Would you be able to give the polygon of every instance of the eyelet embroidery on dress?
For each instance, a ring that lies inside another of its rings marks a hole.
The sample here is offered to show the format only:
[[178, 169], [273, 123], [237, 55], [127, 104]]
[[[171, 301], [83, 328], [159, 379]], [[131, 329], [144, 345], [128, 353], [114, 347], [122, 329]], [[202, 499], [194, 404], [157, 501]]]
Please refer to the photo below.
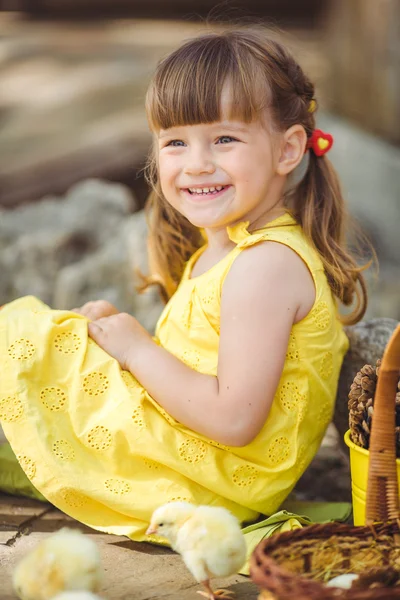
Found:
[[32, 357], [36, 350], [34, 345], [28, 340], [24, 338], [22, 338], [15, 341], [8, 349], [8, 353], [10, 357], [16, 360], [25, 360]]
[[332, 419], [333, 411], [333, 407], [331, 403], [329, 402], [323, 402], [319, 407], [317, 415], [317, 419], [323, 428], [324, 427], [328, 426]]
[[69, 442], [65, 440], [58, 440], [53, 443], [53, 452], [56, 456], [62, 460], [73, 460], [75, 457], [75, 452], [73, 448]]
[[80, 508], [86, 504], [87, 504], [87, 497], [81, 493], [73, 489], [67, 488], [61, 491], [61, 496], [67, 505], [72, 508]]
[[286, 359], [294, 361], [298, 361], [299, 359], [299, 350], [296, 338], [293, 332], [290, 333], [290, 334], [287, 353], [286, 354]]
[[285, 411], [290, 413], [293, 411], [297, 411], [298, 415], [298, 420], [301, 421], [304, 417], [306, 406], [307, 400], [306, 396], [300, 392], [298, 387], [295, 383], [291, 381], [287, 381], [281, 385], [279, 392], [279, 397], [281, 405]]
[[247, 487], [254, 483], [256, 479], [258, 474], [256, 469], [250, 465], [243, 465], [236, 468], [233, 473], [232, 478], [233, 482], [240, 487]]
[[121, 377], [122, 379], [129, 391], [132, 391], [140, 386], [139, 382], [133, 376], [129, 371], [123, 370], [121, 372]]
[[271, 463], [278, 465], [284, 462], [288, 457], [290, 453], [290, 443], [288, 438], [284, 436], [281, 436], [273, 440], [268, 449], [268, 457]]
[[40, 393], [40, 399], [44, 406], [51, 411], [58, 411], [63, 409], [67, 401], [67, 397], [64, 391], [60, 388], [51, 386], [53, 387], [47, 387], [42, 389]]
[[222, 444], [213, 440], [210, 440], [210, 444], [220, 449], [229, 451], [230, 450], [228, 446]]
[[36, 473], [36, 466], [34, 461], [28, 457], [24, 455], [17, 455], [17, 458], [22, 468], [29, 479], [33, 479]]
[[104, 484], [107, 490], [114, 494], [119, 495], [124, 495], [130, 492], [131, 488], [130, 484], [125, 481], [111, 478], [111, 479], [106, 480]]
[[143, 461], [145, 465], [149, 470], [153, 470], [153, 471], [161, 469], [160, 468], [160, 464], [155, 461], [151, 459], [143, 458]]
[[192, 463], [197, 463], [205, 457], [207, 451], [207, 447], [205, 443], [200, 440], [196, 439], [188, 439], [181, 444], [179, 448], [179, 454], [182, 459], [187, 462]]
[[108, 449], [111, 445], [112, 441], [112, 436], [110, 430], [103, 426], [99, 425], [89, 431], [87, 435], [87, 444], [92, 448], [96, 450], [101, 451]]
[[97, 396], [102, 394], [108, 389], [109, 385], [109, 381], [106, 375], [105, 375], [100, 372], [96, 371], [88, 374], [83, 381], [83, 388], [86, 393], [92, 396]]
[[333, 370], [333, 356], [332, 352], [327, 351], [323, 356], [320, 362], [319, 371], [320, 374], [322, 378], [326, 380], [330, 378], [332, 374]]
[[201, 294], [201, 303], [207, 307], [211, 305], [216, 301], [217, 297], [217, 280], [214, 278], [207, 282], [204, 288], [204, 290]]
[[306, 452], [307, 449], [305, 445], [301, 445], [298, 452], [298, 458], [296, 462], [296, 470], [299, 475], [302, 475], [305, 471], [308, 465], [308, 460]]
[[54, 343], [55, 348], [60, 352], [64, 354], [70, 354], [74, 353], [78, 350], [81, 345], [81, 341], [78, 335], [74, 333], [70, 332], [63, 332], [58, 334], [55, 338]]
[[187, 496], [174, 496], [167, 500], [167, 503], [178, 502], [192, 502], [192, 500]]
[[329, 327], [331, 320], [331, 314], [329, 310], [328, 305], [325, 301], [321, 301], [311, 310], [310, 316], [313, 320], [315, 325], [318, 329], [323, 330]]
[[191, 350], [187, 349], [182, 353], [181, 358], [182, 362], [183, 362], [188, 366], [195, 370], [197, 369], [200, 363], [200, 353], [196, 350]]
[[160, 406], [158, 409], [159, 412], [163, 417], [169, 424], [174, 425], [176, 424], [176, 421]]
[[6, 422], [15, 422], [19, 420], [23, 414], [24, 411], [22, 403], [20, 399], [17, 395], [12, 395], [7, 397], [0, 400], [0, 420], [4, 420]]
[[181, 321], [183, 325], [184, 328], [188, 330], [190, 328], [191, 316], [191, 302], [187, 302], [184, 309], [181, 314]]
[[142, 406], [139, 405], [133, 412], [132, 415], [132, 419], [135, 424], [139, 429], [143, 429], [145, 426], [144, 416], [144, 412]]

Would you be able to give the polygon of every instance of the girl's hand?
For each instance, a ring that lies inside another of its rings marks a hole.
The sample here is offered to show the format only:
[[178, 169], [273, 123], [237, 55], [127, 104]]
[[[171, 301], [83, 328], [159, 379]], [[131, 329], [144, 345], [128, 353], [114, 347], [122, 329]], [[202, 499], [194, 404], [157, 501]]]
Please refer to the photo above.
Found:
[[107, 317], [101, 318], [88, 324], [88, 331], [91, 338], [110, 355], [118, 361], [123, 370], [130, 370], [130, 363], [134, 353], [140, 351], [140, 344], [144, 341], [151, 341], [152, 339], [148, 332], [144, 329], [136, 319], [130, 315], [125, 313], [119, 313]]
[[113, 315], [120, 314], [117, 308], [106, 300], [99, 300], [97, 301], [91, 301], [86, 303], [81, 307], [72, 309], [73, 312], [77, 313], [86, 317], [91, 321], [95, 321], [101, 318], [106, 317]]

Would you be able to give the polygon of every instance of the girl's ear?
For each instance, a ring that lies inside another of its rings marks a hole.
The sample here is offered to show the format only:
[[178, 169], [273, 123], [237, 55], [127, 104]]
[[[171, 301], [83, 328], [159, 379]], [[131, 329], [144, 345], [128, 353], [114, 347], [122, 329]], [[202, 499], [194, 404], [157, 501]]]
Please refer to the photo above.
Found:
[[303, 126], [297, 123], [285, 131], [281, 139], [280, 152], [277, 167], [277, 173], [280, 175], [287, 175], [296, 168], [303, 158], [307, 141], [307, 135]]

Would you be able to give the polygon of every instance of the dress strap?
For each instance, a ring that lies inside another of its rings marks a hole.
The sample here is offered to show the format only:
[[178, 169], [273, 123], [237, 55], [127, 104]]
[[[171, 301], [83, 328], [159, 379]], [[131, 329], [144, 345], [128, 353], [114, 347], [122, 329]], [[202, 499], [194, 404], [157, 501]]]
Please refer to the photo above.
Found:
[[296, 220], [288, 213], [285, 214], [270, 222], [262, 228], [250, 233], [248, 230], [249, 221], [241, 222], [233, 226], [227, 228], [228, 235], [231, 241], [232, 241], [239, 245], [243, 245], [243, 247], [256, 243], [262, 239], [268, 239], [270, 233], [283, 228], [287, 231], [287, 227], [298, 227]]
[[319, 256], [306, 237], [301, 227], [289, 213], [285, 214], [269, 223], [264, 227], [253, 232], [248, 231], [249, 221], [241, 222], [236, 225], [227, 228], [229, 237], [233, 242], [237, 244], [236, 251], [232, 255], [233, 260], [239, 252], [247, 248], [266, 241], [271, 241], [283, 244], [289, 247], [300, 256], [311, 272], [323, 269], [322, 261]]

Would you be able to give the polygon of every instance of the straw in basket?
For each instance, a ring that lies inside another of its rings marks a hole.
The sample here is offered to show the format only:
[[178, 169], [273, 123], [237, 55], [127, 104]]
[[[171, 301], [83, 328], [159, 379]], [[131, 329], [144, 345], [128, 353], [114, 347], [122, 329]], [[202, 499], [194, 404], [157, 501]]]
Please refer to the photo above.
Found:
[[[259, 599], [281, 600], [400, 600], [400, 530], [398, 485], [396, 465], [394, 416], [395, 399], [400, 368], [400, 324], [390, 339], [383, 357], [376, 391], [374, 415], [371, 433], [366, 513], [366, 525], [359, 527], [335, 523], [311, 525], [305, 528], [279, 534], [261, 542], [255, 549], [250, 561], [250, 574], [252, 579], [262, 590]], [[349, 573], [359, 574], [359, 578], [350, 589], [328, 587], [324, 584], [336, 576]]]

